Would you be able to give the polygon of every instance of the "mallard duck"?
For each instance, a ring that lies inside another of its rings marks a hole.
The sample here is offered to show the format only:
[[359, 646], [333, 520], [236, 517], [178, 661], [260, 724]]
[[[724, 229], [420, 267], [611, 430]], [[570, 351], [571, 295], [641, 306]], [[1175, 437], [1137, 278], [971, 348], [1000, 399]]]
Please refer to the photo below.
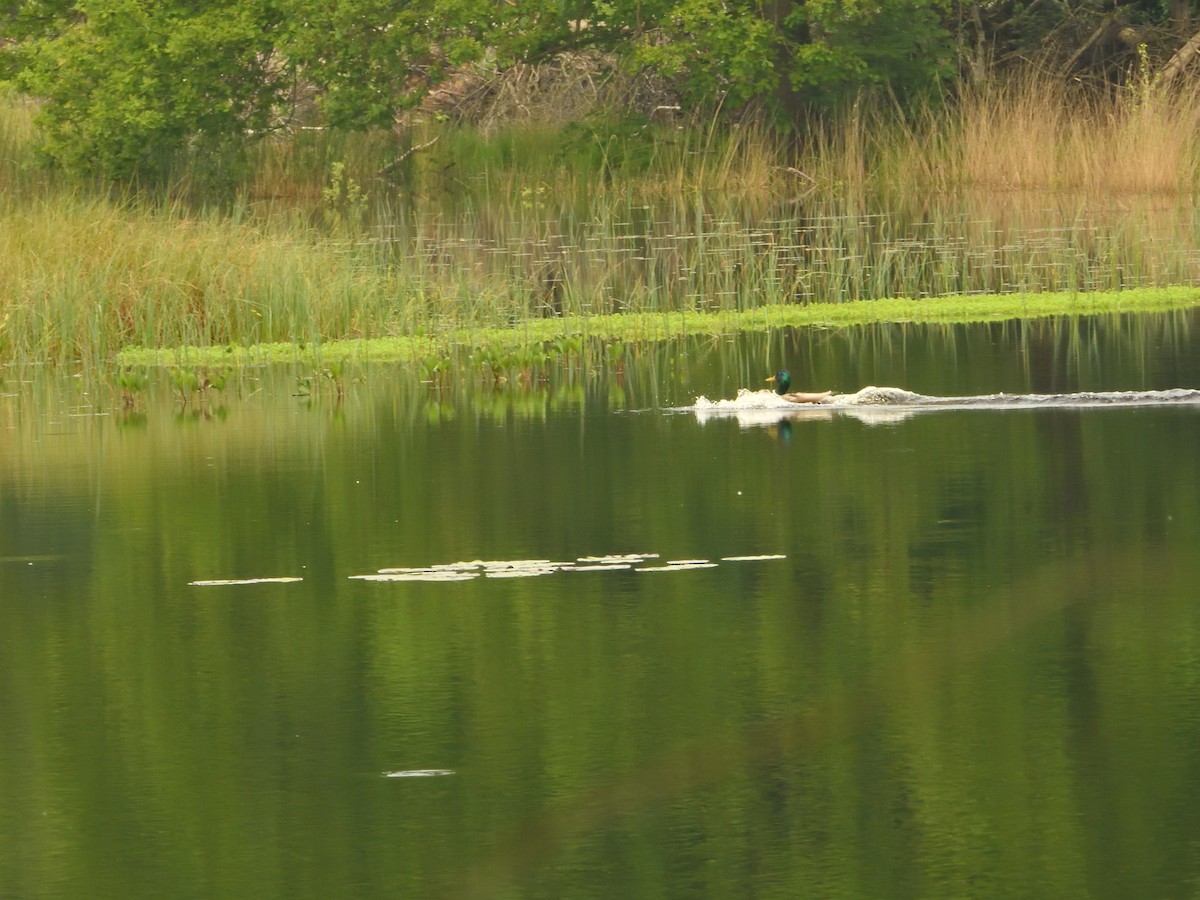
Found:
[[817, 393], [790, 392], [791, 380], [790, 372], [784, 369], [779, 371], [774, 375], [767, 378], [765, 382], [776, 382], [775, 392], [784, 399], [794, 403], [807, 403], [811, 404], [820, 403], [833, 396], [833, 392], [829, 391]]

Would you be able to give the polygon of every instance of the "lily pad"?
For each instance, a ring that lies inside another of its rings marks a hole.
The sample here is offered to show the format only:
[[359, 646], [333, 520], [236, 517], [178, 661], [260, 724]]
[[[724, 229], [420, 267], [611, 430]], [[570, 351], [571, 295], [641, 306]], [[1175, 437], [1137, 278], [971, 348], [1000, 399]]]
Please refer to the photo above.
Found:
[[479, 572], [461, 571], [420, 571], [414, 572], [378, 573], [348, 576], [351, 579], [378, 582], [396, 582], [409, 581], [446, 582], [470, 580], [479, 576]]

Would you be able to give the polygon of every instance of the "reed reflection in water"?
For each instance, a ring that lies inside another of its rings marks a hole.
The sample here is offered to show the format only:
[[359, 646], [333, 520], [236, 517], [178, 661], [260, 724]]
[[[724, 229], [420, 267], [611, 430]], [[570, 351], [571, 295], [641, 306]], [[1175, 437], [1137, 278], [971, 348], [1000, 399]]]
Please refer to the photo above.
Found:
[[[1196, 882], [1200, 747], [1199, 464], [1200, 418], [1191, 406], [940, 411], [879, 425], [839, 416], [744, 429], [730, 418], [700, 422], [688, 407], [696, 396], [730, 397], [786, 363], [805, 385], [852, 390], [874, 382], [942, 396], [1200, 387], [1193, 314], [1151, 318], [783, 332], [643, 346], [617, 371], [562, 363], [501, 383], [465, 365], [435, 385], [402, 368], [365, 369], [344, 391], [295, 396], [299, 372], [241, 370], [220, 397], [182, 403], [164, 375], [125, 413], [117, 391], [54, 378], [7, 384], [0, 410], [0, 885], [16, 896], [587, 896], [591, 895], [1126, 896], [1186, 894]], [[390, 569], [527, 560], [621, 565], [635, 553], [646, 566], [701, 559], [717, 565], [662, 574], [620, 569], [438, 583], [367, 581], [350, 577]], [[213, 585], [196, 581], [301, 580]]]

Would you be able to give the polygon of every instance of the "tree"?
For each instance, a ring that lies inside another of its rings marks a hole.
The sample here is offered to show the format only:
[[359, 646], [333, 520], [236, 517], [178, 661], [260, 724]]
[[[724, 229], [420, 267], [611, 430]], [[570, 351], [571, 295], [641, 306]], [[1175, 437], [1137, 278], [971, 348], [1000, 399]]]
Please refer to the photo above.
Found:
[[316, 90], [319, 101], [331, 125], [353, 127], [391, 124], [397, 110], [416, 103], [430, 84], [436, 83], [453, 67], [476, 57], [484, 49], [481, 40], [492, 24], [481, 16], [487, 4], [474, 0], [288, 0], [288, 24], [280, 36], [278, 50]]
[[514, 61], [539, 62], [565, 50], [596, 46], [633, 67], [654, 69], [670, 78], [693, 106], [735, 110], [755, 101], [794, 118], [804, 111], [832, 108], [871, 87], [886, 86], [903, 96], [924, 90], [952, 74], [952, 38], [943, 21], [945, 0], [578, 0], [37, 0], [10, 2], [0, 6], [0, 33], [18, 41], [6, 54], [21, 87], [46, 99], [41, 118], [47, 155], [69, 170], [123, 178], [160, 173], [180, 151], [238, 146], [287, 123], [295, 86], [303, 84], [333, 126], [385, 126], [447, 73], [487, 52], [501, 65]]
[[46, 100], [41, 116], [47, 156], [70, 171], [123, 178], [160, 173], [178, 151], [199, 147], [239, 146], [288, 122], [295, 85], [301, 80], [314, 92], [331, 125], [354, 127], [390, 124], [397, 109], [416, 101], [423, 89], [451, 67], [479, 53], [490, 22], [478, 15], [488, 5], [478, 0], [176, 0], [39, 0], [0, 8], [0, 33], [18, 41], [8, 48], [9, 71], [23, 89]]
[[237, 140], [270, 127], [272, 113], [292, 75], [275, 55], [272, 36], [280, 25], [281, 11], [271, 0], [228, 0], [205, 3], [143, 2], [139, 0], [89, 0], [73, 4], [57, 4], [40, 23], [39, 34], [29, 37], [18, 47], [18, 85], [47, 100], [41, 114], [46, 154], [70, 170], [122, 177], [155, 173], [169, 156], [197, 138], [213, 144]]
[[651, 65], [679, 78], [684, 89], [694, 97], [717, 96], [737, 106], [752, 100], [764, 101], [793, 116], [803, 109], [829, 109], [857, 96], [864, 88], [889, 85], [902, 95], [926, 90], [954, 73], [951, 35], [942, 23], [946, 5], [940, 0], [805, 0], [676, 0], [660, 9], [655, 26], [634, 49], [633, 58], [642, 65]]

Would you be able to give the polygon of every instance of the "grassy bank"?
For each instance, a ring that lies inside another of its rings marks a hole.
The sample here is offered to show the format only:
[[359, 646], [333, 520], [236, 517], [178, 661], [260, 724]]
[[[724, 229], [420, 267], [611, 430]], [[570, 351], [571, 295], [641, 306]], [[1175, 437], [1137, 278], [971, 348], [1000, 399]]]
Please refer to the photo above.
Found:
[[915, 318], [938, 306], [949, 320], [1192, 304], [1189, 292], [1133, 293], [1131, 289], [1200, 284], [1200, 225], [1193, 200], [1197, 171], [1197, 97], [1129, 91], [1104, 98], [1081, 98], [1031, 79], [906, 121], [860, 112], [815, 134], [797, 150], [752, 125], [581, 123], [484, 133], [435, 123], [359, 136], [311, 132], [257, 147], [237, 171], [214, 174], [182, 168], [173, 184], [153, 194], [123, 195], [103, 187], [62, 184], [36, 163], [31, 105], [8, 94], [0, 102], [0, 360], [80, 362], [97, 371], [135, 355], [129, 348], [212, 348], [255, 357], [312, 353], [414, 359], [450, 341], [557, 339], [581, 333], [614, 340], [632, 333]]
[[840, 303], [816, 303], [805, 306], [769, 306], [743, 311], [616, 314], [529, 320], [513, 326], [454, 327], [430, 334], [339, 340], [305, 347], [291, 342], [266, 343], [247, 347], [130, 347], [119, 354], [118, 361], [125, 366], [187, 366], [208, 367], [292, 363], [321, 366], [350, 362], [414, 362], [435, 370], [439, 359], [472, 355], [472, 364], [497, 370], [522, 368], [531, 360], [539, 362], [553, 356], [590, 351], [602, 356], [607, 347], [699, 335], [720, 336], [740, 332], [804, 326], [836, 328], [879, 323], [924, 323], [953, 324], [1064, 316], [1092, 316], [1159, 312], [1200, 306], [1200, 288], [1179, 287], [1075, 294], [1067, 292], [1026, 295], [1013, 294], [948, 297], [924, 300], [894, 299]]

